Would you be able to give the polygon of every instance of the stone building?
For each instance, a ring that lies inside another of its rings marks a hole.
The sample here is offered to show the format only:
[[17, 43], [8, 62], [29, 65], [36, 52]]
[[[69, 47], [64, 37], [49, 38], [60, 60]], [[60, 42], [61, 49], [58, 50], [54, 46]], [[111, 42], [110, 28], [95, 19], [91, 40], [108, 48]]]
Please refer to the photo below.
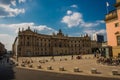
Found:
[[89, 36], [87, 35], [86, 35], [82, 37], [69, 37], [64, 35], [60, 29], [59, 32], [57, 34], [53, 33], [53, 35], [50, 35], [40, 34], [35, 31], [32, 31], [29, 26], [27, 30], [21, 31], [19, 29], [18, 35], [15, 40], [13, 44], [13, 53], [14, 55], [19, 57], [20, 56], [47, 56], [62, 55], [60, 56], [64, 55], [68, 55], [81, 54], [87, 54], [91, 53], [91, 40]]
[[0, 41], [0, 56], [4, 55], [6, 52], [6, 50], [4, 44], [3, 45]]
[[112, 46], [113, 57], [114, 56], [120, 56], [120, 0], [116, 0], [116, 4], [114, 5], [116, 9], [112, 11], [111, 11], [107, 14], [105, 18], [106, 26], [107, 38], [108, 42], [108, 46]]

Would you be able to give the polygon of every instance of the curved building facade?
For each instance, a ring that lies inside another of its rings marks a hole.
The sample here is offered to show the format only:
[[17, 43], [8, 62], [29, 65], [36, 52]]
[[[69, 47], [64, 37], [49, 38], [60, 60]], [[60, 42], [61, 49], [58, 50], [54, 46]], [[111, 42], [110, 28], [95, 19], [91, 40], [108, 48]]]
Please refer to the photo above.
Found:
[[19, 57], [20, 56], [49, 56], [62, 55], [66, 55], [83, 54], [87, 54], [91, 53], [91, 40], [89, 36], [87, 35], [86, 35], [83, 37], [69, 37], [64, 35], [61, 30], [56, 34], [50, 35], [40, 34], [36, 32], [31, 30], [29, 26], [28, 29], [23, 31], [19, 31], [18, 35], [15, 40], [13, 46], [13, 51], [14, 55]]

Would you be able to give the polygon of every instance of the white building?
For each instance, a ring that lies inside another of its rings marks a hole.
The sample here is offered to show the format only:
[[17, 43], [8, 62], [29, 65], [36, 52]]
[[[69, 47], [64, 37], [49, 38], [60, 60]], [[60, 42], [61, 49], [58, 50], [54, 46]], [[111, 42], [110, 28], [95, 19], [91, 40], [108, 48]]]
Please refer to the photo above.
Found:
[[93, 34], [93, 40], [99, 42], [104, 42], [104, 36], [100, 34]]

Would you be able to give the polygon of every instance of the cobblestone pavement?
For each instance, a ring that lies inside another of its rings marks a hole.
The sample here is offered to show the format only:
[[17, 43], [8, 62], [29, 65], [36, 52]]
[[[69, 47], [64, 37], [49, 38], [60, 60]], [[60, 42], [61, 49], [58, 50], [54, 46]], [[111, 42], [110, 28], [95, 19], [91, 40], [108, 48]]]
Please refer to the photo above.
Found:
[[[75, 55], [73, 60], [71, 60], [71, 56], [62, 56], [62, 57], [60, 56], [54, 57], [55, 61], [50, 59], [52, 58], [50, 57], [38, 57], [40, 58], [36, 57], [23, 58], [19, 58], [19, 66], [16, 67], [21, 68], [36, 70], [51, 72], [61, 73], [70, 74], [82, 75], [93, 76], [105, 77], [116, 78], [120, 78], [120, 77], [119, 73], [118, 75], [112, 75], [112, 70], [117, 70], [120, 74], [120, 66], [111, 66], [99, 64], [96, 63], [96, 59], [92, 57], [94, 56], [92, 55], [88, 55], [86, 56], [82, 56], [82, 59], [77, 60]], [[26, 61], [24, 60], [31, 60], [34, 62], [29, 64], [32, 65], [31, 69], [29, 65], [25, 65], [25, 67], [21, 67], [21, 65], [22, 61]], [[97, 73], [93, 74], [92, 75], [91, 71], [93, 68], [97, 70]], [[80, 71], [81, 72], [74, 72], [74, 68], [77, 67], [78, 67]], [[61, 66], [64, 67], [65, 70], [63, 71], [59, 71], [59, 69]], [[41, 69], [38, 69], [37, 66], [40, 65], [41, 67]], [[52, 67], [52, 70], [48, 70], [48, 67]]]

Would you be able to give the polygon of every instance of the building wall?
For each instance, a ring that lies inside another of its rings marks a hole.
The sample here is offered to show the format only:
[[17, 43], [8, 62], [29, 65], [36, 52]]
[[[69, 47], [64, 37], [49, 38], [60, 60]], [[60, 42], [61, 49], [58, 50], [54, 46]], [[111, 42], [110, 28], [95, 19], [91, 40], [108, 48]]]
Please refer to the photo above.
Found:
[[6, 50], [4, 44], [3, 45], [0, 41], [0, 56], [4, 55], [6, 52]]
[[[118, 56], [118, 55], [120, 52], [120, 45], [118, 45], [117, 40], [117, 36], [120, 36], [120, 0], [116, 0], [117, 3], [115, 4], [116, 10], [112, 11], [106, 15], [106, 20], [105, 18], [106, 24], [106, 29], [107, 35], [108, 45], [111, 46], [112, 46], [113, 56]], [[117, 22], [118, 26], [116, 26], [116, 24]]]
[[119, 27], [115, 27], [115, 23], [120, 23], [120, 21], [118, 20], [113, 20], [115, 21], [111, 21], [106, 23], [106, 27], [107, 35], [108, 45], [113, 46], [117, 46], [117, 42], [115, 33], [118, 31], [120, 31], [120, 25]]
[[120, 0], [116, 0], [117, 3], [120, 2]]
[[13, 53], [16, 53], [14, 54], [13, 55], [13, 56], [17, 56], [18, 52], [18, 37], [16, 37], [12, 48], [13, 50], [12, 49]]
[[120, 55], [120, 46], [114, 46], [116, 47], [112, 47], [113, 51], [113, 56], [116, 57], [119, 55]]
[[[72, 37], [64, 36], [64, 35], [61, 30], [56, 34], [51, 35], [39, 34], [29, 29], [28, 29], [24, 31], [19, 31], [18, 36], [18, 47], [14, 47], [16, 46], [14, 44], [13, 47], [13, 51], [15, 55], [17, 53], [14, 50], [17, 50], [14, 48], [18, 48], [17, 49], [18, 56], [43, 56], [62, 55], [79, 54], [87, 54], [91, 53], [91, 40], [89, 36], [87, 35], [83, 37]], [[15, 44], [15, 42], [13, 43]]]

